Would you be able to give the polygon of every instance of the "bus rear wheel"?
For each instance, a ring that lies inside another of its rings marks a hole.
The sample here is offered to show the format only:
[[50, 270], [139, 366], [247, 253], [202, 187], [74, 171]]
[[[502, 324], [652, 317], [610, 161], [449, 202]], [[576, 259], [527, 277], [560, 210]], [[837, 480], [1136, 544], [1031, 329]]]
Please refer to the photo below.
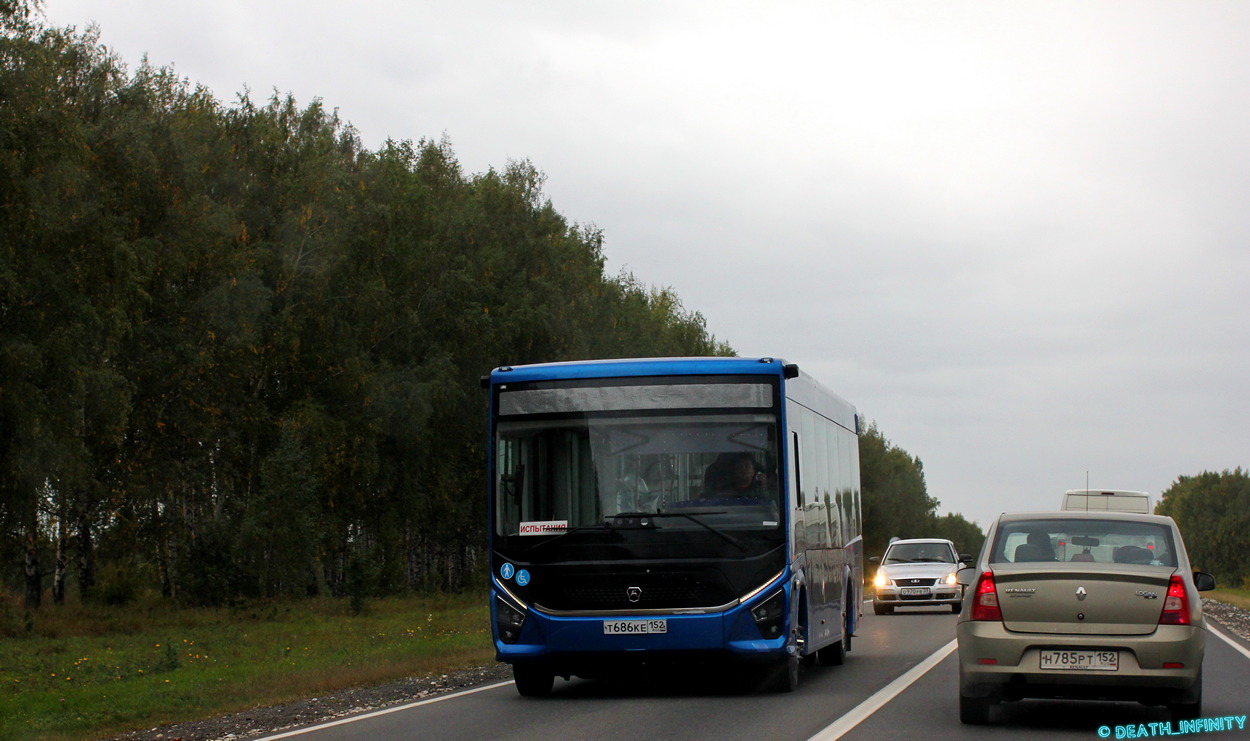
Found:
[[851, 642], [850, 617], [848, 613], [843, 615], [842, 636], [839, 641], [819, 650], [818, 654], [820, 663], [825, 666], [838, 666], [843, 665], [847, 654], [851, 649]]

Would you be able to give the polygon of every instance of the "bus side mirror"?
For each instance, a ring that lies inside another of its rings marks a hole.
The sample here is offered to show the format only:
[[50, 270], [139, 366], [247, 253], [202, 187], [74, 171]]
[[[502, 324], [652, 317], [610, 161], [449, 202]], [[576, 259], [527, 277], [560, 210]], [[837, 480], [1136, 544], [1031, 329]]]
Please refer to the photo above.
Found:
[[1214, 576], [1208, 573], [1196, 571], [1193, 575], [1195, 587], [1199, 591], [1209, 591], [1215, 589], [1216, 585]]
[[971, 586], [977, 574], [976, 570], [972, 567], [965, 567], [956, 571], [956, 578], [958, 583], [965, 587]]

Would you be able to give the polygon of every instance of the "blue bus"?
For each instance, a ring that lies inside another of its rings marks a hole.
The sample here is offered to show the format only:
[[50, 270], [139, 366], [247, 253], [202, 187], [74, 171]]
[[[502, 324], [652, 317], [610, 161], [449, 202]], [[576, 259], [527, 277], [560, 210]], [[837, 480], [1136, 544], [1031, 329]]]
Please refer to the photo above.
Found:
[[496, 368], [482, 383], [490, 392], [489, 458], [490, 608], [497, 659], [512, 665], [517, 690], [526, 697], [550, 694], [556, 676], [601, 677], [632, 666], [729, 660], [771, 690], [793, 691], [803, 663], [842, 664], [861, 616], [863, 569], [857, 415], [855, 408], [782, 359], [719, 357], [585, 361]]

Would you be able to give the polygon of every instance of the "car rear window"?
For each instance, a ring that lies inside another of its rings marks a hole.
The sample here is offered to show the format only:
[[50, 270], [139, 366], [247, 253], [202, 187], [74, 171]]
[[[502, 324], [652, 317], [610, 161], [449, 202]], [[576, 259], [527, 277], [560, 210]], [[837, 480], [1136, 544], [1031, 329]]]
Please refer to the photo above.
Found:
[[991, 563], [1056, 562], [1083, 562], [1150, 565], [1172, 567], [1178, 565], [1171, 527], [1154, 523], [1109, 519], [1056, 519], [1007, 521], [999, 525], [990, 556]]

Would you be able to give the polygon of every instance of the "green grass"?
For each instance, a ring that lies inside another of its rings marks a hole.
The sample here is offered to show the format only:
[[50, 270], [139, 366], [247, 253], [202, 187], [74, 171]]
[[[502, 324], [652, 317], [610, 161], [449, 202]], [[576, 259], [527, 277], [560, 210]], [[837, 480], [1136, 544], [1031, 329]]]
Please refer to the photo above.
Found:
[[1222, 588], [1203, 593], [1202, 596], [1221, 602], [1250, 610], [1250, 589]]
[[352, 616], [347, 602], [327, 600], [258, 605], [235, 609], [176, 610], [157, 606], [114, 608], [86, 606], [45, 607], [31, 616], [10, 600], [0, 605], [0, 739], [93, 739], [168, 723], [216, 716], [260, 705], [269, 705], [344, 688], [442, 672], [492, 661], [486, 600], [477, 594], [372, 601], [364, 614]]

